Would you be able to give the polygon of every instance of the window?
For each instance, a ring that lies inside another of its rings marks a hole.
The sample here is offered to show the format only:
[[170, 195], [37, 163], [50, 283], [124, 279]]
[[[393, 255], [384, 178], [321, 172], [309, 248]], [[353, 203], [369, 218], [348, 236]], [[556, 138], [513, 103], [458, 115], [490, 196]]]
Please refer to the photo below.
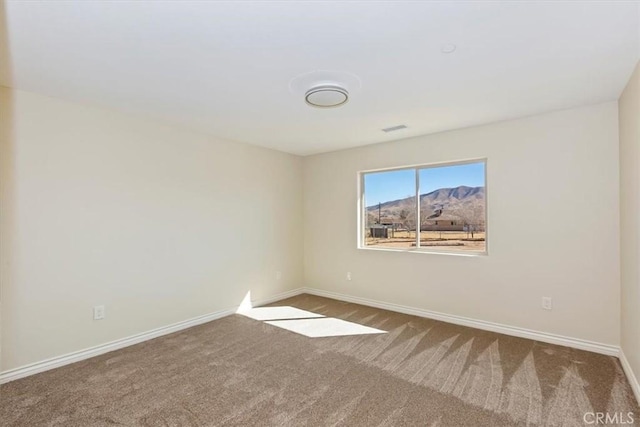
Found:
[[476, 160], [436, 165], [427, 165], [361, 173], [362, 202], [360, 247], [448, 252], [486, 253], [486, 160]]

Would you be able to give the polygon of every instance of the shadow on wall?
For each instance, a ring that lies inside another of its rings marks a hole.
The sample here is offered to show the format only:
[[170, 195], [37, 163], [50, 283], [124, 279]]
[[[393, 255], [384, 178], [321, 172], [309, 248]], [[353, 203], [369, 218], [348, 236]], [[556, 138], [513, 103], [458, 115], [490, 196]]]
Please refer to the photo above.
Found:
[[15, 198], [14, 172], [15, 166], [15, 151], [13, 139], [13, 94], [6, 88], [12, 85], [12, 64], [9, 46], [8, 24], [5, 1], [0, 0], [0, 373], [4, 370], [3, 361], [8, 349], [5, 344], [5, 336], [2, 332], [11, 327], [8, 317], [10, 312], [11, 286], [13, 279], [13, 245], [15, 229], [15, 206], [13, 202]]

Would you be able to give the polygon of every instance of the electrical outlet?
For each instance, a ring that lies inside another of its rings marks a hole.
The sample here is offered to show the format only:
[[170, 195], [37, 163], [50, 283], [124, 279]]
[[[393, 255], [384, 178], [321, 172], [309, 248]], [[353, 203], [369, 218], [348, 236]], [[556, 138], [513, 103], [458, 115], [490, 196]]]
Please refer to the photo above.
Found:
[[552, 310], [552, 298], [550, 297], [542, 297], [542, 308], [546, 310]]
[[105, 318], [105, 306], [103, 305], [99, 305], [101, 306], [94, 306], [93, 308], [94, 320], [101, 320]]
[[282, 278], [282, 273], [281, 271], [277, 271], [275, 276], [276, 278], [276, 280], [281, 280]]
[[351, 281], [352, 279], [352, 277], [351, 272], [347, 272], [346, 275], [346, 280]]

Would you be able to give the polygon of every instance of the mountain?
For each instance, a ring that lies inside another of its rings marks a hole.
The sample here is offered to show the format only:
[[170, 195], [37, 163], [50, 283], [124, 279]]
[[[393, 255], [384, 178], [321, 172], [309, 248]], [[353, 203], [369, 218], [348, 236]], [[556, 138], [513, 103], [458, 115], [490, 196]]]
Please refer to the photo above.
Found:
[[[453, 188], [441, 188], [425, 194], [420, 195], [421, 214], [422, 220], [442, 209], [440, 219], [462, 219], [472, 223], [483, 219], [485, 207], [485, 187], [476, 187], [460, 186]], [[408, 217], [413, 216], [415, 208], [415, 197], [406, 198], [385, 202], [380, 204], [381, 217], [401, 222]], [[379, 207], [377, 204], [366, 208], [370, 219], [377, 220]]]

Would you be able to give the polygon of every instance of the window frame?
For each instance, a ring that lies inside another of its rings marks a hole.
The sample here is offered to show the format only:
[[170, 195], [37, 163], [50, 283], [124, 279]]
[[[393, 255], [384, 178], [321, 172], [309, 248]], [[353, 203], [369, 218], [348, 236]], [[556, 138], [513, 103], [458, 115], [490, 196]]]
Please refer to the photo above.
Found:
[[[379, 251], [406, 252], [474, 257], [489, 255], [489, 225], [488, 216], [489, 212], [488, 179], [488, 157], [484, 157], [453, 161], [449, 161], [401, 166], [364, 170], [357, 172], [357, 188], [358, 192], [357, 205], [357, 249]], [[484, 191], [485, 202], [484, 206], [485, 238], [485, 244], [484, 251], [467, 251], [447, 249], [436, 249], [419, 246], [420, 233], [416, 231], [416, 246], [408, 248], [399, 248], [368, 246], [365, 244], [366, 232], [366, 215], [367, 215], [365, 199], [365, 176], [372, 173], [389, 172], [405, 170], [415, 170], [415, 177], [416, 219], [417, 228], [421, 225], [420, 211], [420, 170], [443, 167], [465, 165], [474, 163], [484, 163]]]

